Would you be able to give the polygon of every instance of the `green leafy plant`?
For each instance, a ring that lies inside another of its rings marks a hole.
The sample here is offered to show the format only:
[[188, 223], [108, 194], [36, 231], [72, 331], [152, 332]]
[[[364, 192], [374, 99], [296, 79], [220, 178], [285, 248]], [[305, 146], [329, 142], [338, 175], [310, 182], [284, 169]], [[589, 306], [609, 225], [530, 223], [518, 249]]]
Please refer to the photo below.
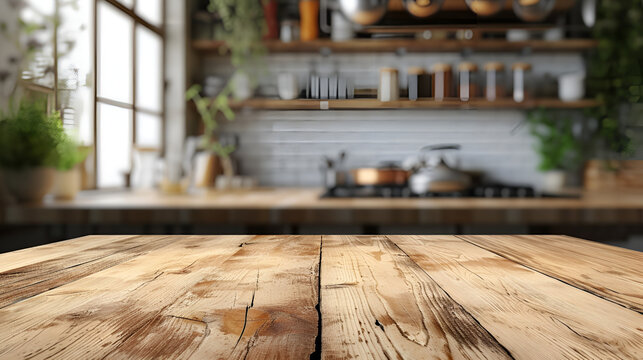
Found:
[[57, 159], [56, 168], [60, 171], [68, 171], [72, 169], [77, 165], [83, 162], [89, 154], [89, 148], [81, 148], [78, 142], [73, 140], [73, 138], [66, 133], [61, 142], [57, 146], [56, 150], [57, 154]]
[[[210, 151], [222, 158], [224, 173], [232, 176], [232, 168], [229, 156], [236, 149], [231, 145], [222, 145], [218, 140], [216, 134], [218, 127], [217, 119], [221, 113], [228, 122], [234, 120], [235, 114], [229, 104], [233, 96], [234, 84], [233, 80], [238, 72], [249, 75], [258, 68], [259, 61], [267, 52], [262, 42], [262, 37], [266, 30], [266, 26], [263, 12], [262, 1], [254, 0], [210, 0], [207, 10], [218, 15], [222, 23], [217, 27], [215, 32], [217, 40], [222, 40], [224, 45], [219, 50], [224, 53], [229, 53], [231, 64], [236, 68], [235, 73], [214, 99], [204, 98], [200, 95], [202, 87], [197, 84], [191, 86], [186, 93], [186, 99], [193, 102], [204, 125], [204, 132], [201, 145], [203, 149]], [[252, 86], [256, 86], [256, 82], [251, 75]]]
[[535, 146], [540, 158], [539, 170], [543, 171], [560, 170], [567, 170], [576, 167], [581, 161], [580, 157], [581, 149], [579, 139], [574, 135], [573, 128], [573, 121], [568, 117], [563, 117], [555, 116], [545, 109], [541, 108], [530, 112], [527, 117], [531, 133], [537, 140]]
[[598, 40], [598, 47], [589, 60], [587, 85], [589, 94], [599, 100], [602, 105], [588, 110], [587, 115], [598, 120], [598, 127], [595, 135], [596, 139], [602, 141], [604, 146], [613, 153], [624, 155], [630, 154], [634, 150], [634, 146], [621, 112], [624, 104], [634, 104], [643, 102], [643, 3], [639, 0], [599, 0], [597, 7], [597, 20], [592, 32], [594, 38]]
[[34, 167], [57, 167], [59, 159], [58, 147], [66, 138], [58, 112], [47, 116], [46, 105], [41, 101], [31, 101], [23, 100], [16, 111], [11, 111], [7, 114], [2, 115], [0, 122], [0, 167], [11, 169], [20, 169]]

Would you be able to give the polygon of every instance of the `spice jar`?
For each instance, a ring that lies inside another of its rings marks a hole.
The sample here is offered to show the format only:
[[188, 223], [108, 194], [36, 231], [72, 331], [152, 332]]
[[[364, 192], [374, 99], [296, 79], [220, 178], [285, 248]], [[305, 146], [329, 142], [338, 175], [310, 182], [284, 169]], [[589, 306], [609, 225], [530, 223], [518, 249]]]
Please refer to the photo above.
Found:
[[468, 101], [469, 99], [477, 97], [479, 92], [478, 89], [478, 85], [479, 81], [477, 73], [478, 69], [477, 65], [471, 62], [463, 62], [458, 65], [458, 95], [461, 101]]
[[319, 25], [318, 21], [319, 15], [319, 0], [302, 0], [299, 2], [300, 20], [301, 24], [300, 33], [300, 37], [302, 41], [308, 41], [317, 39], [319, 34]]
[[498, 99], [506, 97], [506, 87], [507, 81], [506, 77], [504, 64], [500, 62], [489, 62], [484, 65], [485, 75], [485, 98], [489, 101], [494, 101]]
[[514, 101], [519, 102], [523, 102], [528, 96], [528, 88], [530, 80], [527, 75], [530, 71], [532, 67], [531, 64], [523, 62], [519, 62], [512, 65], [513, 77], [513, 97]]
[[451, 65], [443, 63], [436, 63], [432, 68], [433, 75], [432, 76], [432, 92], [434, 97], [436, 101], [441, 101], [447, 98], [452, 96], [452, 81], [453, 77]]
[[380, 71], [380, 81], [378, 95], [378, 99], [383, 102], [399, 100], [398, 69], [390, 68], [382, 68]]
[[409, 100], [416, 100], [419, 98], [427, 98], [431, 96], [431, 79], [430, 75], [424, 69], [420, 67], [412, 67], [407, 70], [408, 76], [408, 94]]

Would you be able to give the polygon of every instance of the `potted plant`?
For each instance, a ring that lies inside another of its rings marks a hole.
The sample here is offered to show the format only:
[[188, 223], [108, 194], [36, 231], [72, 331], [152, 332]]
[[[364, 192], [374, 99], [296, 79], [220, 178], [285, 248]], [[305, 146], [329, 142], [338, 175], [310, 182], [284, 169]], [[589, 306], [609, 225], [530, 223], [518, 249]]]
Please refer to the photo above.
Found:
[[539, 109], [528, 113], [528, 119], [531, 134], [535, 137], [536, 141], [535, 148], [540, 157], [539, 169], [544, 174], [542, 190], [548, 193], [557, 193], [561, 191], [565, 184], [567, 171], [575, 169], [580, 162], [580, 141], [575, 135], [573, 129], [573, 122], [570, 118], [556, 116], [544, 109]]
[[65, 136], [58, 113], [47, 115], [45, 102], [23, 100], [16, 111], [12, 111], [0, 117], [0, 170], [3, 174], [3, 180], [8, 190], [18, 201], [29, 202], [41, 201], [50, 189], [53, 183], [58, 157], [57, 148]]
[[67, 134], [64, 134], [62, 140], [58, 145], [56, 149], [57, 153], [57, 159], [56, 170], [52, 192], [56, 198], [69, 200], [75, 198], [76, 194], [81, 190], [81, 173], [78, 166], [85, 160], [89, 152], [88, 148], [83, 148]]
[[229, 52], [231, 64], [236, 69], [226, 84], [214, 98], [201, 97], [202, 86], [196, 84], [190, 87], [186, 93], [186, 99], [193, 102], [203, 124], [203, 133], [200, 146], [202, 150], [209, 152], [220, 160], [224, 178], [222, 184], [229, 184], [234, 174], [234, 170], [230, 156], [235, 149], [234, 145], [221, 143], [217, 135], [218, 124], [217, 120], [221, 115], [229, 121], [233, 120], [235, 115], [230, 106], [230, 99], [244, 100], [252, 96], [256, 83], [256, 79], [253, 75], [260, 60], [267, 51], [261, 40], [266, 32], [266, 22], [264, 16], [262, 2], [254, 0], [242, 0], [231, 2], [227, 0], [209, 0], [208, 12], [217, 14], [221, 21], [215, 30], [216, 39], [224, 42], [221, 52]]

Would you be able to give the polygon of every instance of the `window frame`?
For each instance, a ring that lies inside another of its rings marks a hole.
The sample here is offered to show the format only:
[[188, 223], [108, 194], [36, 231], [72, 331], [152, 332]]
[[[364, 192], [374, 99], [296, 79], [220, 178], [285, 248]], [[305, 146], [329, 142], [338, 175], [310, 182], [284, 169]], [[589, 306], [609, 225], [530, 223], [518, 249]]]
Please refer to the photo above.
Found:
[[[137, 0], [132, 0], [131, 8], [116, 0], [94, 0], [93, 17], [93, 32], [92, 36], [93, 48], [93, 99], [92, 103], [93, 119], [93, 132], [92, 136], [93, 144], [93, 188], [98, 189], [99, 170], [98, 161], [98, 142], [99, 132], [98, 105], [103, 104], [125, 109], [132, 111], [131, 126], [132, 126], [131, 141], [132, 149], [136, 149], [137, 141], [137, 112], [160, 117], [161, 123], [160, 129], [161, 133], [160, 153], [163, 154], [165, 150], [166, 138], [165, 130], [166, 124], [166, 108], [164, 99], [166, 92], [166, 36], [165, 32], [166, 10], [166, 0], [161, 0], [161, 23], [157, 26], [147, 21], [136, 13]], [[98, 96], [99, 78], [98, 54], [99, 28], [98, 23], [99, 17], [98, 10], [100, 2], [111, 6], [132, 20], [132, 66], [132, 94], [131, 103], [132, 104]], [[137, 90], [137, 26], [142, 26], [153, 33], [159, 36], [161, 43], [161, 92], [161, 107], [159, 111], [138, 107], [136, 94]], [[130, 164], [133, 164], [133, 151], [130, 155]]]

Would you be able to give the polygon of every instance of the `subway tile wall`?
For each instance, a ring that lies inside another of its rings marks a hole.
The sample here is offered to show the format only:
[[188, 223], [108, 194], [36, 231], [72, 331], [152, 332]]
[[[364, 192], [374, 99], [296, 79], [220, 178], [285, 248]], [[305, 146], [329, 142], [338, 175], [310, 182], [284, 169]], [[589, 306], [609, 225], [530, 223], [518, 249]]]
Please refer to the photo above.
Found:
[[[524, 123], [526, 112], [515, 110], [411, 110], [267, 111], [243, 110], [234, 121], [223, 125], [224, 132], [237, 134], [240, 142], [235, 155], [239, 161], [241, 174], [256, 176], [263, 186], [318, 186], [322, 184], [321, 168], [323, 155], [334, 156], [341, 150], [348, 152], [347, 167], [375, 166], [382, 161], [401, 161], [416, 154], [425, 145], [443, 143], [462, 144], [460, 159], [462, 169], [482, 171], [487, 180], [518, 184], [541, 185], [541, 176], [537, 170], [538, 158], [533, 149], [533, 142]], [[295, 72], [304, 87], [307, 75], [313, 67], [319, 72], [336, 70], [354, 79], [356, 87], [377, 88], [379, 67], [394, 66], [400, 70], [401, 86], [404, 86], [405, 69], [410, 66], [422, 66], [426, 68], [437, 62], [448, 62], [455, 65], [463, 59], [462, 54], [364, 54], [320, 56], [313, 54], [281, 54], [269, 56], [259, 81], [263, 92], [275, 93], [276, 75], [281, 72]], [[535, 79], [547, 73], [554, 77], [562, 73], [582, 70], [584, 66], [581, 56], [576, 54], [533, 54], [528, 56], [516, 54], [475, 54], [466, 58], [481, 65], [488, 61], [499, 60], [509, 65], [516, 61], [527, 61], [533, 64]], [[211, 57], [203, 60], [195, 82], [209, 75], [225, 76], [231, 73], [230, 65], [223, 58]]]

